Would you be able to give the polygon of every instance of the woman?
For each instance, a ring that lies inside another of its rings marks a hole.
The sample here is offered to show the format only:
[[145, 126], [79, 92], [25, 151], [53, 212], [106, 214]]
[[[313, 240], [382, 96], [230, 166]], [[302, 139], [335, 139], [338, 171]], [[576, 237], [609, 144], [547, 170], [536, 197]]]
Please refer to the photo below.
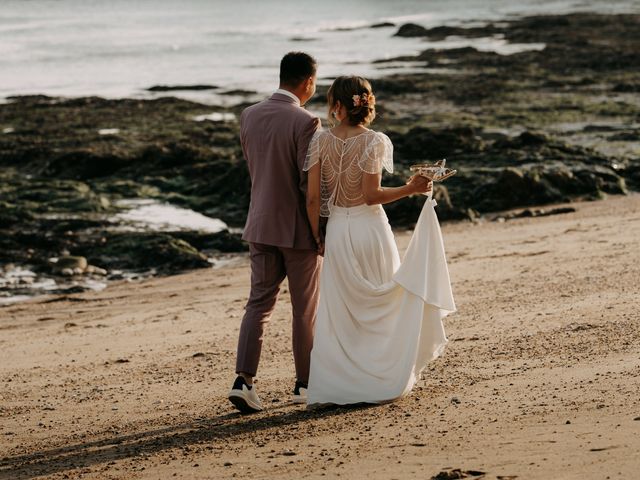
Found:
[[[337, 78], [328, 91], [329, 113], [339, 124], [329, 130], [317, 132], [311, 141], [304, 169], [308, 172], [307, 212], [314, 236], [325, 256], [320, 281], [320, 303], [316, 323], [307, 401], [308, 405], [325, 404], [379, 403], [394, 400], [408, 393], [428, 361], [440, 355], [447, 341], [442, 324], [443, 317], [455, 310], [440, 231], [430, 195], [432, 184], [425, 178], [414, 174], [404, 187], [381, 187], [382, 170], [393, 171], [393, 146], [387, 135], [366, 128], [375, 117], [375, 99], [368, 80], [352, 76]], [[402, 263], [385, 213], [381, 205], [417, 193], [430, 193]], [[320, 241], [319, 216], [328, 217], [325, 242]]]

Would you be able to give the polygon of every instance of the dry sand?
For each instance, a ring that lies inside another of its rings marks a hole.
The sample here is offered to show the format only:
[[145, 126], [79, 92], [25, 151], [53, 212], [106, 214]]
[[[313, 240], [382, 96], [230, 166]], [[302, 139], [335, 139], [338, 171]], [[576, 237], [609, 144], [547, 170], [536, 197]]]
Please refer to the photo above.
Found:
[[[0, 308], [0, 478], [250, 478], [356, 478], [379, 479], [430, 478], [447, 469], [486, 472], [485, 479], [640, 479], [640, 195], [635, 195], [576, 205], [577, 213], [499, 222], [447, 224], [443, 229], [458, 312], [445, 320], [450, 342], [444, 356], [432, 363], [418, 387], [406, 399], [385, 406], [309, 411], [289, 403], [293, 380], [288, 298], [283, 294], [268, 330], [257, 386], [266, 408], [262, 413], [243, 417], [233, 411], [225, 396], [234, 378], [235, 343], [250, 280], [246, 257], [229, 267], [134, 283], [118, 283], [101, 292], [37, 300]], [[399, 233], [399, 245], [406, 248], [408, 233]]]

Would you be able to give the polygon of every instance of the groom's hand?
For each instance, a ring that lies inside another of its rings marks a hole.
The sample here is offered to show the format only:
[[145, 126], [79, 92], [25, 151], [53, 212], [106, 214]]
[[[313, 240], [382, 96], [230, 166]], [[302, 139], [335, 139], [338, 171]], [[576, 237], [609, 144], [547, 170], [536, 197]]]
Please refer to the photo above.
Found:
[[318, 255], [323, 256], [324, 254], [324, 241], [319, 234], [314, 236], [314, 239], [316, 243], [317, 247], [317, 251]]

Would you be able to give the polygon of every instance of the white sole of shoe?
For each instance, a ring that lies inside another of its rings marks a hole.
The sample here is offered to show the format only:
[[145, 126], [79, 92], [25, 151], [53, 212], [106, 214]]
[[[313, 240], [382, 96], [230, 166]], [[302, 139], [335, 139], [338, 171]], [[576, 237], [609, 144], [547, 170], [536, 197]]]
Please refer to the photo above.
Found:
[[254, 402], [248, 397], [244, 391], [238, 390], [231, 390], [229, 394], [228, 393], [228, 398], [233, 405], [242, 413], [253, 413], [258, 412], [263, 410], [262, 406]]
[[306, 404], [307, 400], [307, 397], [305, 396], [297, 395], [293, 395], [292, 398], [292, 403], [295, 404]]

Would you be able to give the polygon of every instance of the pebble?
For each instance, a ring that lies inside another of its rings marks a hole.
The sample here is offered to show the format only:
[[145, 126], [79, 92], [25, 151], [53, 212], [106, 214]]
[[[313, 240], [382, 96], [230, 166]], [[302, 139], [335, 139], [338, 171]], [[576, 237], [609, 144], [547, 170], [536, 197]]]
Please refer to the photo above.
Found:
[[103, 276], [105, 276], [109, 273], [105, 269], [92, 265], [88, 265], [84, 272], [85, 273]]

